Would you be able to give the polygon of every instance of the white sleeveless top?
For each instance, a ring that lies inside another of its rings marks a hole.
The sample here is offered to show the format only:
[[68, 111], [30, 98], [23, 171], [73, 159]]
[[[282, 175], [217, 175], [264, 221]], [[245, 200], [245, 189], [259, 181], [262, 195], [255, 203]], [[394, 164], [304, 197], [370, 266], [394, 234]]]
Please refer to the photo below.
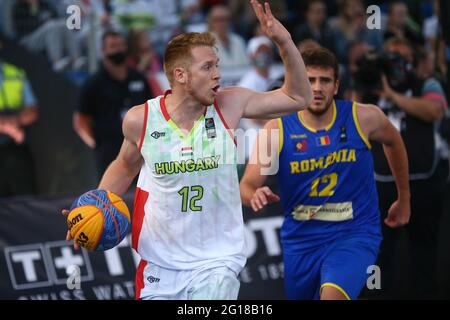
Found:
[[132, 232], [132, 246], [144, 260], [168, 269], [189, 270], [205, 267], [226, 266], [239, 273], [245, 265], [246, 259], [244, 252], [244, 228], [236, 163], [236, 145], [216, 103], [206, 108], [206, 112], [197, 120], [188, 136], [184, 135], [167, 113], [163, 95], [146, 102], [145, 127], [142, 133], [140, 149], [144, 160], [139, 177], [135, 197]]

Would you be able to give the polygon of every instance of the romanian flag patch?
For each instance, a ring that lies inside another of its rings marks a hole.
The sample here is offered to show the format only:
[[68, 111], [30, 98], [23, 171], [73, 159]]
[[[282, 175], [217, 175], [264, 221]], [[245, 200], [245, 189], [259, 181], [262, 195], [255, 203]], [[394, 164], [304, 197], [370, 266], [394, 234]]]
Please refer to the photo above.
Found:
[[330, 140], [328, 135], [320, 137], [318, 137], [316, 139], [316, 145], [319, 146], [323, 146], [330, 145]]

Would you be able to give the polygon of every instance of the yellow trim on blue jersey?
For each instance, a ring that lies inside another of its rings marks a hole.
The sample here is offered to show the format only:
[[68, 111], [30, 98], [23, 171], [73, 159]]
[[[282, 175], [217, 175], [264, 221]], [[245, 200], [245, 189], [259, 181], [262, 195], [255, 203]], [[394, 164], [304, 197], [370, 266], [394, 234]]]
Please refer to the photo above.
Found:
[[[333, 114], [331, 122], [325, 127], [325, 130], [328, 131], [333, 125], [336, 119], [337, 113], [336, 105], [334, 99], [332, 105], [333, 110]], [[313, 128], [308, 126], [304, 121], [301, 116], [300, 112], [299, 110], [298, 115], [299, 120], [306, 129], [315, 133], [317, 132], [317, 130]]]
[[334, 99], [333, 102], [333, 115], [332, 119], [330, 123], [325, 129], [326, 131], [330, 130], [334, 123], [336, 119], [337, 115], [337, 110]]
[[333, 283], [328, 282], [323, 284], [322, 283], [320, 290], [320, 294], [322, 291], [323, 287], [327, 286], [332, 287], [336, 289], [342, 293], [346, 298], [347, 300], [351, 300], [351, 299], [347, 293], [346, 293], [344, 289], [343, 289], [339, 286]]
[[352, 106], [352, 112], [355, 125], [358, 132], [360, 136], [368, 148], [369, 149], [373, 148], [372, 147], [370, 143], [365, 136], [362, 131], [360, 127], [359, 122], [357, 116], [357, 105], [355, 101], [353, 101]]
[[298, 113], [298, 118], [302, 125], [307, 129], [313, 132], [317, 132], [316, 131], [314, 128], [308, 127], [304, 121], [303, 120], [301, 116], [300, 111]]
[[283, 131], [283, 126], [281, 118], [277, 118], [278, 123], [279, 127], [279, 142], [278, 151], [278, 155], [280, 154], [282, 149], [284, 140]]

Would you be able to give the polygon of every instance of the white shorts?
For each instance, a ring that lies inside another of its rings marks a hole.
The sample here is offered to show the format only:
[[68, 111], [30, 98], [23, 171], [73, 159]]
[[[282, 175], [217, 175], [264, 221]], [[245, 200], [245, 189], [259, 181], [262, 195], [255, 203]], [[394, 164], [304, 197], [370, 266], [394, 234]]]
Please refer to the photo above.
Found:
[[150, 300], [236, 300], [239, 292], [240, 283], [235, 272], [225, 266], [208, 268], [204, 268], [197, 270], [182, 271], [170, 269], [166, 269], [148, 262], [142, 270], [138, 269], [136, 277], [136, 295], [137, 299]]

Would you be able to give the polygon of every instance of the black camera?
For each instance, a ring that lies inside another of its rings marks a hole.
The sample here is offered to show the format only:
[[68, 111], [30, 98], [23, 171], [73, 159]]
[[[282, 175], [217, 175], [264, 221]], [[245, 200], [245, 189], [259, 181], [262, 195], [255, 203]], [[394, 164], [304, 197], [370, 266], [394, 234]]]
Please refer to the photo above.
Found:
[[386, 75], [389, 84], [395, 91], [402, 92], [407, 91], [412, 65], [397, 52], [383, 52], [380, 54], [374, 52], [370, 52], [357, 60], [356, 63], [358, 69], [354, 75], [355, 87], [356, 90], [367, 94], [373, 94], [382, 89], [382, 74]]

